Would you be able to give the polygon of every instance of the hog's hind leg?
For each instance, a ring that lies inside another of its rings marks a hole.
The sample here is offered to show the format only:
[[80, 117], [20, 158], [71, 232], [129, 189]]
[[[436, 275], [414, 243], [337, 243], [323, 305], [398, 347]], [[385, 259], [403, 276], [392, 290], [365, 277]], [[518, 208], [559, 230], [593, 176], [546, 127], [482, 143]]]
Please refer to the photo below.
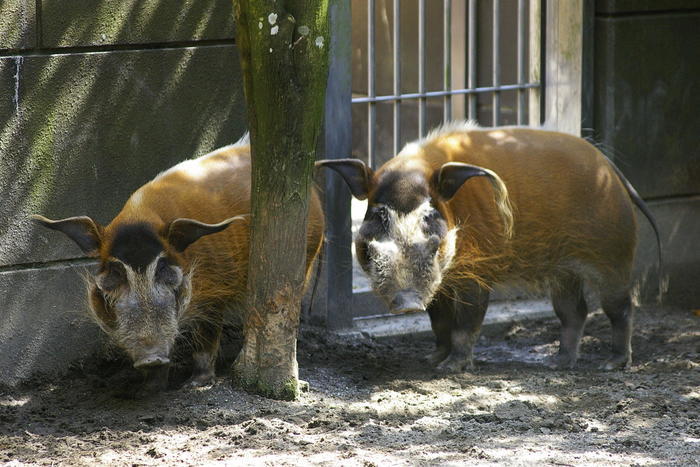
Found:
[[561, 324], [560, 346], [555, 366], [560, 369], [570, 369], [575, 367], [578, 358], [580, 342], [583, 332], [588, 312], [588, 308], [584, 297], [582, 279], [572, 276], [559, 282], [552, 290], [552, 301], [554, 310], [560, 320]]
[[630, 367], [632, 358], [631, 341], [633, 326], [634, 307], [628, 290], [626, 288], [615, 293], [604, 293], [601, 297], [601, 302], [603, 310], [610, 320], [612, 327], [612, 352], [613, 356], [604, 363], [600, 368], [606, 370], [625, 369]]
[[449, 372], [460, 372], [473, 368], [473, 349], [479, 336], [481, 327], [488, 305], [489, 291], [475, 284], [471, 284], [452, 300], [452, 320], [450, 332], [450, 351], [447, 357], [437, 366], [438, 370]]

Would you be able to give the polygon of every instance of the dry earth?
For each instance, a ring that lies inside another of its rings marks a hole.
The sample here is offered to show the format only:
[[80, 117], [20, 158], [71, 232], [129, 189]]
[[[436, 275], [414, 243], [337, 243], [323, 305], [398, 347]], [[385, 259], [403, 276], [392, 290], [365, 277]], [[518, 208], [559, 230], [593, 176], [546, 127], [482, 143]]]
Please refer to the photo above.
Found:
[[150, 400], [129, 400], [113, 397], [114, 388], [128, 378], [128, 366], [115, 361], [76, 369], [60, 381], [37, 381], [25, 387], [0, 392], [0, 462], [12, 464], [117, 465], [199, 464], [260, 465], [520, 465], [698, 465], [700, 461], [700, 318], [689, 311], [646, 308], [640, 311], [635, 339], [635, 363], [631, 371], [605, 373], [595, 369], [607, 353], [610, 327], [601, 313], [591, 317], [583, 343], [581, 370], [556, 371], [545, 368], [546, 359], [555, 352], [558, 326], [554, 320], [516, 325], [497, 334], [482, 337], [477, 353], [477, 369], [471, 374], [443, 375], [432, 370], [418, 358], [430, 350], [433, 340], [425, 335], [374, 341], [323, 336], [319, 330], [305, 328], [299, 346], [300, 372], [311, 388], [293, 403], [262, 399], [231, 388], [224, 374], [213, 386], [197, 390], [172, 389]]

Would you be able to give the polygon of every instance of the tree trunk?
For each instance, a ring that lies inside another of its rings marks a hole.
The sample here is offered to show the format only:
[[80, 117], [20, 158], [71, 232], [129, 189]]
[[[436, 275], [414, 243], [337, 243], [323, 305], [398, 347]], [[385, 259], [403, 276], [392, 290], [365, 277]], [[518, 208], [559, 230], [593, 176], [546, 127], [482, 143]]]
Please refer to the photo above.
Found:
[[248, 308], [244, 328], [244, 345], [233, 367], [233, 381], [248, 390], [271, 398], [292, 399], [298, 395], [298, 368], [296, 358], [296, 342], [306, 263], [306, 222], [316, 144], [322, 121], [328, 66], [327, 54], [329, 41], [327, 0], [236, 0], [235, 5], [238, 43], [243, 71], [252, 153], [251, 234], [248, 279]]

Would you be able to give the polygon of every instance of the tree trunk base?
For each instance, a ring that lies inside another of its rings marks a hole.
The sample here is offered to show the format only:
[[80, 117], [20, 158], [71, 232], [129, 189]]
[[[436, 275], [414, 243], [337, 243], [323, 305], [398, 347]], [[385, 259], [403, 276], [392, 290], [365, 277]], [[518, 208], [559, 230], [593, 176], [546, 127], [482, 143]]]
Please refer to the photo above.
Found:
[[[247, 336], [244, 345], [232, 367], [231, 376], [233, 385], [251, 393], [268, 398], [280, 400], [294, 400], [298, 397], [300, 389], [300, 383], [298, 379], [298, 367], [296, 359], [296, 341], [286, 345], [271, 345], [277, 352], [272, 351], [268, 346], [265, 353], [265, 362], [259, 361], [262, 356], [257, 348], [257, 336]], [[287, 350], [292, 348], [292, 354]]]

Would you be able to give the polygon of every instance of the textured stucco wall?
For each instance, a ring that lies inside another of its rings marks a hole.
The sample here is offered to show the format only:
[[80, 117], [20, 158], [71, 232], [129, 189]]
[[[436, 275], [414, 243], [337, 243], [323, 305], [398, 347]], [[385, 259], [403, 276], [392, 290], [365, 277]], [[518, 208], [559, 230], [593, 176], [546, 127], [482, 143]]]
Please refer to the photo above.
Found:
[[[700, 133], [700, 114], [697, 109], [700, 99], [700, 61], [697, 56], [700, 45], [700, 3], [696, 0], [609, 0], [596, 2], [594, 76], [594, 135], [644, 198], [648, 200], [662, 232], [666, 272], [669, 276], [669, 289], [665, 302], [679, 306], [700, 307]], [[653, 288], [656, 248], [645, 220], [640, 215], [641, 249], [638, 272], [649, 272], [646, 289]]]
[[14, 384], [38, 372], [59, 372], [76, 360], [96, 352], [103, 338], [96, 327], [84, 319], [85, 295], [80, 272], [92, 264], [84, 260], [79, 249], [59, 233], [42, 229], [27, 220], [29, 214], [38, 213], [54, 218], [86, 214], [105, 224], [112, 218], [133, 190], [175, 163], [237, 140], [245, 128], [245, 112], [237, 51], [233, 39], [232, 1], [204, 0], [176, 2], [156, 0], [118, 2], [5, 0], [0, 5], [0, 384]]

